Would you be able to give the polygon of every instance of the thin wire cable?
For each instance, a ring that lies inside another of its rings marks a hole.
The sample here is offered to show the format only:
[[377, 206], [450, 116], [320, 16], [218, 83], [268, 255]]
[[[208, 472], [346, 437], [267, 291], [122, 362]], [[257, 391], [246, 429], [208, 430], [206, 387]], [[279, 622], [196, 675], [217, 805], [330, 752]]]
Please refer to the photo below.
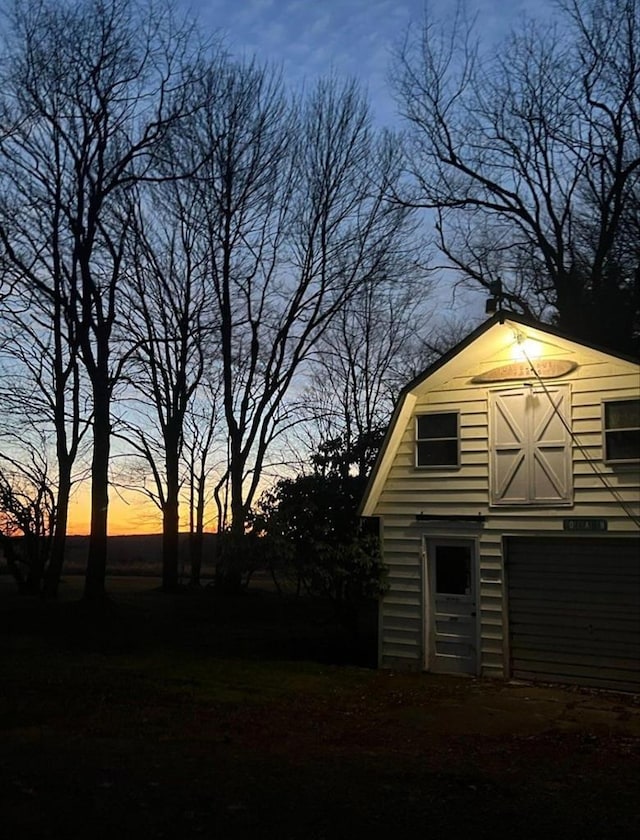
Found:
[[557, 408], [544, 382], [538, 373], [532, 361], [529, 357], [523, 345], [521, 345], [521, 350], [535, 377], [545, 393], [551, 405], [553, 411], [558, 417], [569, 434], [571, 438], [582, 454], [584, 459], [614, 498], [629, 518], [640, 528], [640, 518], [627, 504], [615, 488], [611, 486], [605, 474], [601, 473], [596, 463], [590, 457], [574, 432]]

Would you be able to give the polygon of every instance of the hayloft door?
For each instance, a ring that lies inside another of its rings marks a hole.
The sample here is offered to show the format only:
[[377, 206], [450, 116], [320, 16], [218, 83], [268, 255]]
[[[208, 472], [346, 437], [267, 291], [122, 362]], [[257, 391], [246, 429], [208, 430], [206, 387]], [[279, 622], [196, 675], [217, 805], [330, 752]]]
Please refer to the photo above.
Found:
[[543, 388], [529, 387], [516, 388], [490, 394], [490, 414], [491, 444], [490, 449], [491, 501], [492, 505], [526, 505], [547, 506], [568, 505], [572, 501], [570, 420], [570, 392], [568, 387], [548, 385]]

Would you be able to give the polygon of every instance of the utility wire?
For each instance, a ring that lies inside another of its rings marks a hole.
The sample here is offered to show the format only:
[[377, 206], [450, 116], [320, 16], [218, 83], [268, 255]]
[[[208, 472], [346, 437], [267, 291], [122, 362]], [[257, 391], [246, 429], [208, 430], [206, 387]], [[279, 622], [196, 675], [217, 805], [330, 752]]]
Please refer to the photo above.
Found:
[[609, 482], [605, 474], [602, 473], [595, 462], [588, 454], [584, 447], [557, 407], [543, 380], [538, 373], [532, 361], [529, 357], [522, 343], [521, 350], [535, 377], [545, 393], [550, 402], [553, 411], [558, 417], [583, 456], [586, 462], [620, 506], [628, 517], [640, 528], [640, 518], [627, 504], [619, 493]]

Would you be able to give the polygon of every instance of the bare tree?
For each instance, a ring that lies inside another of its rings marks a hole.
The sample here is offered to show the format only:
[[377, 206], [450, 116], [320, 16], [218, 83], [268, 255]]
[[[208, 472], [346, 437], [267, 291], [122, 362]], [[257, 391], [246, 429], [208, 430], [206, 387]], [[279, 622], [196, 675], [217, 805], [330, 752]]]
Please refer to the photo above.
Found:
[[199, 141], [214, 152], [202, 172], [199, 202], [206, 220], [210, 255], [211, 298], [220, 330], [219, 360], [223, 385], [222, 402], [228, 438], [228, 466], [215, 491], [220, 513], [229, 498], [230, 532], [235, 539], [243, 536], [247, 514], [263, 477], [265, 458], [279, 433], [294, 420], [286, 403], [293, 382], [329, 323], [360, 286], [377, 278], [396, 257], [407, 214], [385, 201], [381, 182], [392, 175], [394, 157], [375, 143], [364, 101], [353, 84], [324, 83], [300, 105], [294, 107], [285, 99], [279, 78], [269, 71], [254, 65], [231, 64], [212, 81], [224, 92], [199, 126]]
[[189, 406], [185, 421], [185, 437], [183, 455], [188, 479], [189, 543], [190, 574], [189, 582], [192, 587], [200, 586], [203, 559], [207, 504], [213, 501], [210, 488], [212, 477], [219, 465], [213, 460], [219, 440], [219, 383], [213, 385], [205, 377]]
[[207, 254], [198, 246], [199, 232], [191, 217], [192, 198], [189, 184], [174, 180], [156, 190], [155, 198], [139, 201], [136, 216], [136, 234], [129, 253], [127, 333], [134, 346], [129, 362], [126, 379], [130, 391], [139, 395], [144, 407], [143, 413], [146, 418], [150, 410], [153, 416], [151, 434], [162, 442], [159, 462], [146, 425], [128, 425], [132, 444], [149, 462], [163, 519], [163, 588], [169, 592], [178, 586], [180, 462], [184, 438], [184, 424], [189, 404], [202, 377], [208, 329], [204, 316], [205, 298], [204, 273]]
[[194, 106], [192, 99], [195, 33], [152, 5], [126, 0], [83, 0], [77, 4], [47, 0], [25, 3], [16, 0], [5, 39], [6, 55], [2, 70], [2, 121], [6, 127], [0, 147], [3, 174], [11, 184], [3, 203], [0, 232], [5, 261], [13, 267], [21, 287], [54, 307], [61, 305], [71, 342], [77, 343], [92, 391], [93, 449], [91, 480], [91, 534], [84, 597], [102, 600], [105, 580], [110, 442], [110, 403], [121, 363], [113, 349], [113, 330], [117, 319], [122, 262], [132, 226], [128, 193], [137, 182], [158, 178], [158, 160], [166, 149], [165, 140]]
[[25, 428], [53, 428], [57, 469], [56, 483], [55, 519], [50, 561], [45, 569], [44, 594], [50, 597], [56, 596], [63, 566], [69, 505], [73, 482], [73, 468], [90, 421], [83, 413], [79, 348], [69, 331], [60, 293], [60, 275], [53, 275], [53, 298], [45, 302], [37, 293], [28, 295], [24, 289], [21, 294], [8, 294], [0, 309], [0, 335], [3, 339], [0, 366], [2, 382], [0, 393], [5, 421], [12, 415], [14, 425], [19, 422]]
[[[229, 62], [221, 71], [211, 75], [209, 85], [217, 92], [206, 97], [211, 104], [196, 127], [200, 158], [205, 150], [213, 152], [200, 172], [197, 205], [201, 208], [209, 253], [210, 299], [220, 331], [216, 352], [223, 388], [223, 404], [229, 451], [228, 466], [216, 489], [218, 508], [222, 513], [221, 497], [229, 481], [231, 487], [233, 528], [243, 534], [247, 467], [252, 462], [257, 438], [266, 446], [270, 433], [265, 415], [275, 416], [281, 385], [277, 372], [265, 357], [265, 341], [275, 342], [286, 303], [286, 288], [278, 272], [278, 259], [291, 198], [293, 178], [292, 151], [295, 135], [293, 117], [278, 76], [255, 65]], [[260, 466], [256, 463], [255, 480], [259, 480]]]
[[0, 537], [10, 569], [21, 591], [32, 594], [40, 593], [46, 567], [50, 560], [55, 518], [55, 487], [50, 473], [45, 436], [36, 434], [34, 438], [24, 434], [15, 434], [9, 444], [0, 448]]
[[312, 380], [307, 396], [314, 418], [309, 427], [313, 437], [309, 451], [342, 452], [342, 470], [348, 475], [354, 468], [358, 476], [367, 476], [389, 420], [399, 391], [413, 374], [417, 359], [423, 355], [423, 347], [429, 334], [432, 319], [428, 306], [428, 296], [424, 273], [418, 269], [409, 252], [395, 266], [402, 279], [384, 277], [381, 282], [364, 285], [344, 307], [327, 330], [318, 345]]
[[401, 110], [408, 121], [410, 189], [401, 197], [407, 204], [435, 210], [438, 245], [458, 275], [488, 288], [502, 280], [501, 300], [509, 306], [554, 320], [575, 335], [631, 352], [640, 334], [640, 259], [638, 210], [640, 193], [640, 7], [637, 0], [557, 0], [559, 15], [546, 27], [528, 21], [487, 59], [473, 40], [474, 29], [459, 12], [449, 29], [427, 19], [418, 37], [409, 37], [398, 53], [394, 69], [394, 84]]

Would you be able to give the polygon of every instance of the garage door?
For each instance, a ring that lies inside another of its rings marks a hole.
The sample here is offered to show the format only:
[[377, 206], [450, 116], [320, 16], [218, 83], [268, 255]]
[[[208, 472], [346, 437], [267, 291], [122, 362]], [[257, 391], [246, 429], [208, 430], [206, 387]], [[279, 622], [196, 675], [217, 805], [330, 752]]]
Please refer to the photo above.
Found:
[[634, 539], [585, 537], [560, 539], [510, 539], [507, 545], [507, 572], [511, 673], [516, 678], [564, 682], [630, 691], [640, 691], [640, 540]]

